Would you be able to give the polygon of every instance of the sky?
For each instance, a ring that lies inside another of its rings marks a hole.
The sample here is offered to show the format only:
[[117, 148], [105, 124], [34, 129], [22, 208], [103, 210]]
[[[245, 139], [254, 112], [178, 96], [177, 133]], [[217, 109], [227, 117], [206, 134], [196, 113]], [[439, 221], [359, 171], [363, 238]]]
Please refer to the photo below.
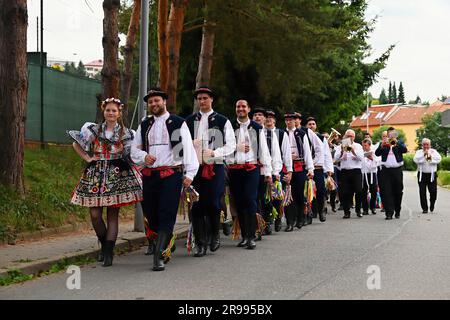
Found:
[[[450, 95], [450, 59], [450, 32], [447, 21], [450, 10], [450, 0], [369, 0], [369, 5], [365, 15], [368, 20], [377, 17], [375, 29], [371, 34], [369, 41], [372, 47], [372, 53], [367, 61], [372, 61], [383, 53], [392, 44], [396, 45], [388, 61], [387, 66], [380, 74], [376, 82], [369, 90], [374, 97], [378, 97], [383, 87], [387, 90], [390, 82], [395, 82], [398, 90], [399, 82], [403, 83], [406, 101], [414, 100], [418, 94], [423, 101], [433, 102], [443, 94]], [[44, 51], [48, 51], [48, 59], [65, 60], [87, 63], [93, 60], [102, 59], [103, 53], [102, 42], [102, 21], [103, 17], [102, 0], [44, 0]], [[37, 41], [36, 18], [39, 14], [40, 6], [40, 0], [28, 0], [28, 51], [36, 51]], [[122, 36], [121, 45], [125, 42]]]

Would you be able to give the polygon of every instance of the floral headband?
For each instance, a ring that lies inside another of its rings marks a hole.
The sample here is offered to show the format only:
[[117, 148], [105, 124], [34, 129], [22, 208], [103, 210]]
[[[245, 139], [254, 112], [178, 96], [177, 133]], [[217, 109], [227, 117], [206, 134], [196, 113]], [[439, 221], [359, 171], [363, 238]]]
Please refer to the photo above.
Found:
[[112, 102], [117, 104], [119, 109], [119, 111], [123, 111], [122, 110], [124, 106], [120, 99], [114, 98], [108, 98], [103, 101], [101, 107], [103, 111], [106, 105], [107, 104]]

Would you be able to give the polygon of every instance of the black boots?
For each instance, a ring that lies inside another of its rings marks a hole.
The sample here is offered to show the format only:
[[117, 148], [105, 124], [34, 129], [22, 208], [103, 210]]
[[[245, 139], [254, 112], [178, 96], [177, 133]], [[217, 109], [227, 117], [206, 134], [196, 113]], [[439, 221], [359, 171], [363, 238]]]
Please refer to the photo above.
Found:
[[246, 249], [254, 249], [256, 246], [255, 240], [257, 224], [257, 220], [256, 216], [249, 216], [251, 217], [247, 217], [247, 245]]
[[210, 247], [211, 252], [213, 252], [220, 248], [220, 238], [219, 234], [216, 234], [211, 236]]
[[153, 255], [155, 251], [155, 242], [153, 238], [149, 238], [147, 239], [148, 241], [148, 247], [146, 251], [145, 255]]
[[278, 232], [282, 229], [281, 228], [282, 223], [281, 218], [276, 218], [275, 221], [274, 225], [274, 229], [277, 233]]
[[106, 240], [105, 243], [103, 252], [104, 256], [103, 265], [101, 266], [106, 267], [111, 266], [113, 261], [113, 254], [115, 243], [115, 241]]
[[164, 262], [162, 255], [162, 253], [166, 248], [167, 244], [169, 240], [169, 235], [167, 232], [161, 231], [158, 234], [158, 235], [155, 248], [154, 257], [153, 271], [162, 271], [165, 269]]
[[98, 240], [100, 243], [101, 248], [98, 254], [97, 261], [99, 262], [103, 262], [104, 260], [104, 255], [105, 245], [106, 237], [104, 236], [99, 237], [98, 235]]
[[319, 213], [319, 218], [320, 222], [325, 222], [326, 220], [327, 208], [323, 208]]

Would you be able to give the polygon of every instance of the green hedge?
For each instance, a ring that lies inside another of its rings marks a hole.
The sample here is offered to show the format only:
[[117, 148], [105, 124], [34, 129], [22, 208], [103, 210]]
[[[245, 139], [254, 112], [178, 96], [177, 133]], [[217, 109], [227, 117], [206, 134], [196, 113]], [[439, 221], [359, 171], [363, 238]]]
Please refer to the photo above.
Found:
[[440, 170], [442, 171], [438, 171], [438, 184], [442, 186], [450, 186], [450, 171], [444, 171]]
[[414, 155], [414, 154], [405, 154], [403, 155], [404, 165], [404, 170], [410, 171], [414, 171], [417, 170], [417, 164], [413, 161]]
[[441, 170], [450, 171], [450, 157], [443, 157], [441, 163], [440, 163], [438, 168]]

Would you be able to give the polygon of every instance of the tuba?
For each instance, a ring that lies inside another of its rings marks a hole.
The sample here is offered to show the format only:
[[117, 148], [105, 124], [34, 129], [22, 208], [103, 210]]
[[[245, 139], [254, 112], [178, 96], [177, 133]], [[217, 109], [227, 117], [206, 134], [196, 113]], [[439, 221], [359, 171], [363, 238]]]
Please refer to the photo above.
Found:
[[331, 128], [332, 131], [331, 132], [328, 139], [328, 143], [332, 144], [334, 140], [340, 136], [342, 135], [339, 132], [333, 128]]

